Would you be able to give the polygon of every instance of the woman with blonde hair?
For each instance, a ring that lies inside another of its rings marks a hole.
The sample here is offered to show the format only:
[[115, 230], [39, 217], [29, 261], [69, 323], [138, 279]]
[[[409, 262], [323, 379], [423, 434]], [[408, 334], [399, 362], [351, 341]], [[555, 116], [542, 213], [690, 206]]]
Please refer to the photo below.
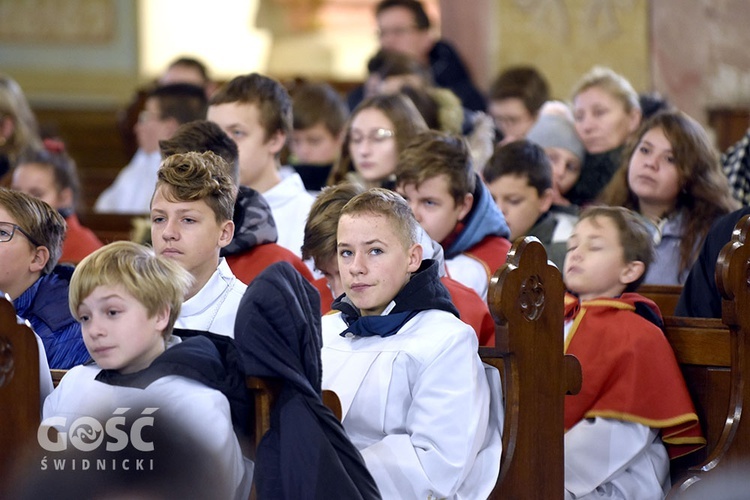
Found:
[[31, 150], [43, 148], [39, 135], [37, 121], [21, 88], [15, 80], [8, 76], [0, 73], [0, 184], [4, 184], [2, 180], [9, 170], [14, 167], [16, 162], [21, 155]]
[[596, 198], [618, 168], [625, 143], [638, 127], [642, 117], [638, 95], [626, 78], [609, 68], [597, 66], [583, 76], [575, 86], [572, 95], [573, 112], [576, 130], [586, 150], [579, 179], [569, 192], [567, 197], [573, 204], [584, 205]]
[[400, 94], [384, 94], [370, 97], [358, 105], [350, 116], [340, 154], [331, 171], [327, 184], [334, 185], [346, 180], [360, 185], [367, 189], [373, 187], [392, 187], [395, 182], [395, 170], [399, 153], [418, 133], [428, 130], [426, 123], [411, 100]]
[[664, 284], [683, 284], [711, 225], [716, 218], [738, 208], [738, 203], [732, 198], [726, 178], [721, 169], [716, 152], [702, 126], [687, 115], [677, 110], [659, 112], [645, 121], [624, 151], [622, 164], [601, 195], [601, 201], [609, 205], [626, 207], [639, 213], [651, 223], [654, 234], [656, 257], [643, 283]]

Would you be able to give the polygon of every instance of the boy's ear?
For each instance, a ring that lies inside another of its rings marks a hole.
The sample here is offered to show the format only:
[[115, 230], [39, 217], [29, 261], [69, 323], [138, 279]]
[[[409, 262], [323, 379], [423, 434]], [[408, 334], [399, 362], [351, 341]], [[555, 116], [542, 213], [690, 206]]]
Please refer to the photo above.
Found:
[[552, 205], [554, 197], [554, 191], [552, 188], [548, 188], [541, 194], [540, 199], [540, 205], [539, 207], [540, 215], [545, 213], [549, 211]]
[[286, 143], [287, 135], [279, 129], [270, 136], [266, 143], [267, 143], [271, 152], [275, 155], [279, 153], [282, 149]]
[[156, 325], [157, 329], [163, 332], [166, 328], [168, 324], [171, 310], [171, 307], [168, 305], [156, 313]]
[[74, 206], [74, 202], [73, 191], [69, 186], [60, 191], [59, 196], [59, 200], [62, 207], [66, 208], [70, 208]]
[[233, 220], [227, 220], [220, 225], [221, 230], [219, 238], [219, 243], [220, 249], [228, 245], [232, 241], [234, 233], [235, 226]]
[[164, 120], [167, 128], [167, 133], [168, 137], [173, 137], [180, 125], [180, 123], [173, 117], [169, 117]]
[[632, 283], [641, 277], [645, 271], [646, 267], [642, 261], [629, 261], [622, 270], [620, 274], [620, 282], [624, 285], [628, 285]]
[[421, 265], [423, 252], [422, 246], [418, 243], [415, 243], [410, 246], [408, 250], [409, 262], [407, 270], [411, 273], [413, 273], [417, 271]]
[[459, 209], [458, 216], [458, 220], [461, 221], [468, 215], [471, 210], [473, 206], [473, 193], [467, 193], [464, 197], [462, 202], [457, 204]]
[[44, 269], [48, 262], [50, 257], [50, 253], [48, 248], [44, 246], [39, 246], [34, 250], [34, 254], [29, 267], [29, 271], [33, 273], [40, 272]]

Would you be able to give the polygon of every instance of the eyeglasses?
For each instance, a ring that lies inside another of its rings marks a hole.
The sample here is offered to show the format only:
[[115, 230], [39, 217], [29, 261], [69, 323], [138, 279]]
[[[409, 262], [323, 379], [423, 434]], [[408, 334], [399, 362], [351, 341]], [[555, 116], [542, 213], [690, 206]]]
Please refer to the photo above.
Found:
[[354, 145], [362, 143], [366, 140], [376, 144], [384, 142], [386, 140], [395, 136], [395, 132], [389, 129], [379, 128], [373, 130], [366, 134], [363, 134], [356, 132], [350, 136], [349, 143]]
[[16, 230], [23, 234], [35, 247], [44, 246], [39, 243], [18, 225], [8, 222], [0, 222], [0, 242], [10, 242], [14, 235]]

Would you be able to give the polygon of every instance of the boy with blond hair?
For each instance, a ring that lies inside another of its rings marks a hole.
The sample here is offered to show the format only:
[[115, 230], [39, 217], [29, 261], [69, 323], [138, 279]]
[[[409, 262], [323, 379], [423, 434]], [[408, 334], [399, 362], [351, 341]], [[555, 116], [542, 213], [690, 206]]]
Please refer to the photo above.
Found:
[[207, 117], [209, 121], [216, 122], [237, 144], [239, 152], [240, 185], [250, 187], [261, 193], [269, 204], [278, 229], [278, 243], [300, 257], [305, 221], [314, 197], [307, 192], [300, 176], [289, 167], [280, 167], [280, 154], [292, 130], [292, 105], [290, 97], [285, 88], [278, 82], [270, 78], [256, 73], [238, 76], [223, 86], [211, 97]]
[[162, 162], [151, 204], [151, 233], [153, 246], [158, 255], [174, 260], [191, 273], [194, 279], [192, 286], [187, 291], [181, 313], [175, 325], [179, 328], [205, 331], [233, 337], [236, 312], [246, 287], [232, 272], [224, 258], [220, 256], [220, 250], [232, 241], [234, 230], [233, 218], [237, 188], [228, 173], [229, 169], [223, 159], [211, 152], [200, 153], [190, 152], [170, 156]]
[[[336, 234], [339, 216], [347, 202], [364, 191], [360, 186], [350, 183], [341, 183], [323, 189], [314, 202], [305, 229], [305, 237], [302, 249], [304, 258], [313, 260], [318, 271], [323, 274], [323, 278], [313, 281], [321, 296], [321, 312], [326, 315], [331, 309], [332, 301], [344, 292], [338, 268], [336, 242]], [[446, 275], [442, 248], [420, 228], [420, 243], [423, 249], [423, 258], [431, 258], [438, 262], [440, 280], [447, 289], [453, 302], [460, 314], [461, 319], [474, 329], [479, 339], [480, 345], [494, 345], [495, 326], [487, 305], [475, 291], [456, 281]]]
[[322, 320], [323, 348], [321, 353], [323, 369], [323, 388], [334, 390], [340, 397], [343, 409], [342, 422], [349, 437], [361, 453], [384, 498], [486, 498], [497, 480], [501, 447], [499, 422], [501, 418], [499, 378], [495, 369], [486, 374], [477, 352], [477, 337], [470, 327], [461, 321], [447, 291], [440, 281], [436, 260], [422, 260], [422, 249], [417, 240], [419, 226], [404, 199], [392, 191], [374, 188], [351, 199], [341, 210], [337, 233], [338, 266], [344, 293], [332, 304], [337, 313], [324, 316]]
[[[242, 390], [241, 384], [228, 390], [219, 353], [210, 340], [204, 337], [193, 337], [181, 342], [171, 335], [185, 295], [195, 279], [188, 272], [172, 261], [156, 256], [153, 250], [133, 242], [115, 242], [96, 251], [84, 259], [76, 269], [71, 280], [69, 303], [70, 311], [81, 324], [85, 343], [95, 363], [78, 366], [69, 371], [45, 402], [43, 425], [65, 429], [82, 416], [103, 421], [115, 415], [121, 415], [123, 424], [139, 416], [143, 408], [151, 408], [152, 425], [163, 420], [183, 424], [174, 432], [182, 432], [197, 444], [196, 453], [205, 453], [214, 467], [216, 494], [227, 498], [247, 498], [252, 472], [251, 464], [243, 460], [238, 441], [233, 429], [229, 402], [224, 392]], [[151, 471], [158, 470], [159, 464], [151, 464]], [[118, 456], [112, 452], [112, 462]]]
[[673, 352], [661, 329], [661, 313], [652, 301], [633, 292], [642, 281], [654, 256], [651, 234], [637, 215], [623, 207], [593, 207], [583, 212], [569, 240], [565, 264], [564, 280], [569, 293], [565, 299], [565, 352], [576, 356], [582, 365], [583, 385], [578, 395], [565, 397], [565, 498], [663, 498], [670, 488], [669, 460], [694, 451], [705, 445], [692, 402]]
[[396, 170], [397, 191], [407, 200], [416, 218], [432, 239], [440, 243], [444, 250], [448, 275], [452, 278], [475, 290], [482, 299], [486, 300], [490, 277], [505, 261], [507, 252], [510, 248], [509, 230], [503, 215], [494, 202], [487, 188], [473, 169], [470, 152], [464, 139], [458, 136], [435, 131], [428, 131], [420, 134], [400, 153]]

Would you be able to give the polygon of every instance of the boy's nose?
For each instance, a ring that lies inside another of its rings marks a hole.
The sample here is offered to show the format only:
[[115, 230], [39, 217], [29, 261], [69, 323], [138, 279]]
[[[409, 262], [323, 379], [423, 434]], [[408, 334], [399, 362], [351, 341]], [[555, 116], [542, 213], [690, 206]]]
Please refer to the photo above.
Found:
[[166, 240], [173, 240], [178, 238], [179, 232], [177, 229], [175, 224], [171, 222], [168, 222], [164, 224], [162, 235], [162, 238]]
[[366, 269], [364, 262], [364, 257], [360, 254], [355, 254], [351, 262], [349, 269], [350, 273], [354, 275], [361, 274], [365, 273]]

